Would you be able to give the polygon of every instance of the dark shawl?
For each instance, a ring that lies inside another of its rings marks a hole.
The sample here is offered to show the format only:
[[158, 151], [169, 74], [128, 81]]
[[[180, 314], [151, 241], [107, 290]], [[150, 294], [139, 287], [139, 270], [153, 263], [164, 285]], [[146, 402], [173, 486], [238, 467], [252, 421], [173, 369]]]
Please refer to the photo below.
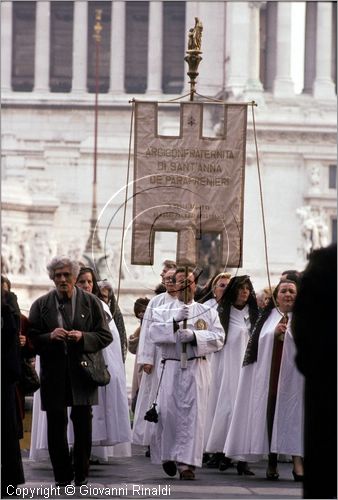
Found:
[[279, 286], [283, 283], [289, 282], [294, 283], [297, 288], [297, 283], [291, 280], [286, 279], [279, 282], [273, 293], [273, 295], [270, 299], [267, 305], [260, 314], [255, 325], [252, 330], [252, 334], [249, 340], [246, 351], [244, 356], [243, 365], [244, 366], [251, 364], [257, 361], [259, 339], [262, 327], [274, 308], [276, 307], [276, 300], [278, 292]]

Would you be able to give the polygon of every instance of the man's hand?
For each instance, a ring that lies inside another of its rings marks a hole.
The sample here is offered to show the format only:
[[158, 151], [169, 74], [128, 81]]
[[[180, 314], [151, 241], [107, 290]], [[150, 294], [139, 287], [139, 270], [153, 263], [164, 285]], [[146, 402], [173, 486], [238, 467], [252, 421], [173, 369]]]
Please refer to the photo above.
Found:
[[175, 311], [174, 320], [177, 324], [178, 323], [185, 320], [186, 319], [188, 319], [189, 313], [189, 306], [186, 304], [183, 305]]
[[143, 371], [148, 374], [152, 374], [151, 373], [153, 369], [153, 365], [151, 364], [144, 364], [143, 367]]
[[67, 335], [67, 340], [70, 342], [79, 342], [83, 336], [83, 332], [75, 330], [71, 330]]
[[64, 330], [66, 329], [60, 328], [58, 327], [52, 331], [50, 335], [50, 339], [54, 341], [54, 340], [61, 341], [65, 341], [67, 338], [68, 331]]
[[195, 338], [194, 332], [192, 330], [188, 329], [180, 329], [178, 332], [178, 339], [179, 339], [181, 343], [187, 343], [192, 342]]

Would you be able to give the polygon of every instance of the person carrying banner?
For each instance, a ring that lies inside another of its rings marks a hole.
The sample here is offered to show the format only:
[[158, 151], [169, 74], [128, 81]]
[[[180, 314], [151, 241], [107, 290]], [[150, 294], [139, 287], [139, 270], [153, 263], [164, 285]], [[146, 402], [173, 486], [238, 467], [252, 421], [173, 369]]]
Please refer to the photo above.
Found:
[[[205, 355], [222, 349], [224, 339], [224, 333], [216, 311], [193, 301], [197, 281], [192, 269], [188, 269], [187, 278], [185, 267], [176, 269], [175, 278], [178, 294], [178, 301], [167, 304], [155, 310], [150, 328], [150, 337], [155, 344], [161, 347], [162, 361], [162, 372], [157, 402], [158, 412], [158, 423], [154, 425], [150, 445], [152, 463], [161, 463], [166, 474], [174, 477], [179, 470], [180, 479], [189, 480], [195, 479], [195, 467], [201, 467], [202, 463], [206, 408], [210, 379], [209, 361]], [[186, 344], [187, 367], [183, 369], [180, 360], [183, 344]], [[186, 328], [182, 328], [185, 319], [187, 323]], [[185, 294], [187, 299], [185, 304], [184, 298]]]

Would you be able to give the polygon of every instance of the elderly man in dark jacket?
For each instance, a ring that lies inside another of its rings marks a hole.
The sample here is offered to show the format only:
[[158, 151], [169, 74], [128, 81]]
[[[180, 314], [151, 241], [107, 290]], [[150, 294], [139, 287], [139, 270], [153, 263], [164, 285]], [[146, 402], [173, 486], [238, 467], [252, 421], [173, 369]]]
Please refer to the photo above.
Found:
[[[47, 425], [48, 447], [57, 487], [70, 484], [75, 475], [75, 485], [79, 486], [87, 483], [92, 434], [92, 418], [91, 405], [98, 405], [98, 396], [97, 387], [84, 379], [80, 362], [81, 353], [94, 353], [104, 348], [112, 342], [112, 336], [106, 321], [100, 300], [95, 296], [75, 286], [76, 279], [79, 271], [79, 264], [67, 258], [55, 257], [47, 267], [49, 276], [55, 282], [55, 289], [37, 299], [31, 307], [29, 318], [30, 326], [29, 335], [37, 352], [40, 356], [41, 399], [42, 409], [47, 412]], [[67, 438], [67, 427], [68, 423], [67, 406], [71, 407], [70, 417], [73, 423], [74, 433], [74, 472], [72, 467]]]

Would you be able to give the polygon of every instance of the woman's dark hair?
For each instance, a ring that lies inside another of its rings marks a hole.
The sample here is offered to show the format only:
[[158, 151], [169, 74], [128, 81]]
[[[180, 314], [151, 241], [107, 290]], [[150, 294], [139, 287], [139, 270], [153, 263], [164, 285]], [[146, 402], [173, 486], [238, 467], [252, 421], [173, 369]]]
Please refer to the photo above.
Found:
[[5, 276], [1, 274], [1, 285], [2, 287], [3, 283], [6, 283], [8, 287], [8, 291], [11, 291], [11, 283], [9, 279]]
[[235, 302], [237, 298], [240, 287], [247, 283], [249, 287], [250, 294], [247, 301], [247, 305], [249, 306], [249, 314], [251, 326], [252, 329], [256, 322], [258, 315], [258, 309], [256, 297], [254, 289], [251, 281], [249, 276], [244, 275], [234, 277], [230, 280], [219, 303], [218, 310], [221, 323], [225, 332], [225, 342], [227, 336], [229, 324], [231, 307]]
[[198, 293], [195, 294], [195, 301], [197, 301], [201, 303], [204, 303], [210, 299], [213, 298], [213, 290], [212, 288], [213, 282], [215, 278], [219, 273], [218, 273], [213, 276], [213, 277], [209, 279], [205, 285], [200, 289], [199, 288]]
[[140, 297], [135, 301], [134, 306], [134, 313], [137, 318], [139, 313], [144, 312], [150, 300], [146, 297]]
[[92, 293], [100, 298], [102, 298], [100, 293], [100, 289], [98, 285], [97, 279], [95, 273], [93, 269], [89, 267], [81, 267], [79, 273], [77, 277], [77, 281], [75, 282], [78, 282], [81, 276], [86, 273], [90, 273], [92, 278], [93, 284], [93, 286]]

